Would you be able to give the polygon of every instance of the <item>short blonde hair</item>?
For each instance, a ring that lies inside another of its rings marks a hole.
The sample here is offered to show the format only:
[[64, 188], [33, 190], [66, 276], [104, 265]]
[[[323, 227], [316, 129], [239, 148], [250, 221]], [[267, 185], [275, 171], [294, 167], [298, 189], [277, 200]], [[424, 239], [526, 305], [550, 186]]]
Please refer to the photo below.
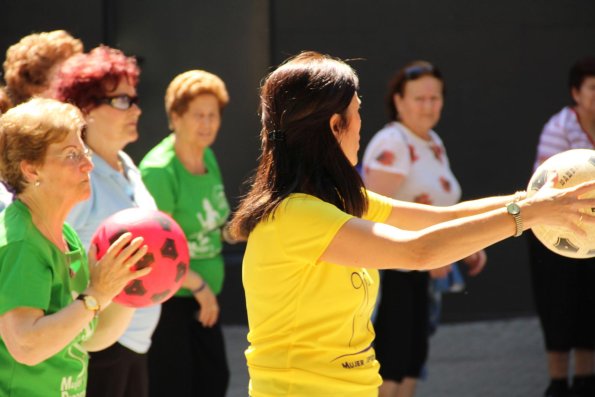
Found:
[[83, 52], [83, 43], [62, 29], [53, 31], [31, 34], [22, 38], [19, 42], [9, 47], [6, 53], [6, 59], [3, 65], [4, 69], [4, 77], [12, 100], [16, 105], [45, 90], [49, 87], [48, 74], [58, 64], [73, 55]]
[[190, 102], [199, 95], [206, 94], [212, 94], [217, 98], [220, 111], [229, 103], [229, 96], [224, 83], [218, 76], [203, 70], [190, 70], [176, 76], [170, 83], [166, 91], [165, 100], [165, 105], [167, 116], [171, 120], [171, 114], [183, 115], [187, 110]]
[[28, 184], [21, 170], [21, 162], [26, 161], [33, 164], [44, 164], [48, 147], [54, 143], [62, 142], [68, 134], [74, 131], [81, 133], [86, 124], [82, 113], [76, 106], [51, 99], [39, 98], [34, 98], [29, 101], [13, 107], [0, 117], [0, 178], [13, 188], [16, 194], [23, 192]]
[[0, 114], [5, 113], [8, 109], [12, 107], [12, 103], [5, 87], [0, 87]]

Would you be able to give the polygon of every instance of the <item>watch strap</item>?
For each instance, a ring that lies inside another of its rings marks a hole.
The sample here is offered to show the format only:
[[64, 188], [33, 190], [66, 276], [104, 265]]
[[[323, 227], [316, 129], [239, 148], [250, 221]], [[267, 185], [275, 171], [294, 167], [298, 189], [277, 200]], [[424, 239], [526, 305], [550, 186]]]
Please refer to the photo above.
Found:
[[[512, 216], [515, 223], [515, 232], [514, 237], [518, 237], [522, 235], [524, 229], [521, 214], [520, 207], [514, 202], [507, 205], [507, 212]], [[515, 210], [517, 211], [513, 211], [513, 209]]]

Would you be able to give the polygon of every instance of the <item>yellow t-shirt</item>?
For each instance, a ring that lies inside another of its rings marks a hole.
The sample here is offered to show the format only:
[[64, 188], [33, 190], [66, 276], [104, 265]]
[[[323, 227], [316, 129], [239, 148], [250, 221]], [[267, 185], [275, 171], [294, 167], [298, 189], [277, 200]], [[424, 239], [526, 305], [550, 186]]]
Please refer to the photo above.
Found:
[[[339, 265], [318, 260], [343, 224], [352, 217], [333, 205], [307, 194], [293, 194], [281, 203], [271, 219], [257, 225], [249, 237], [243, 264], [243, 276], [250, 332], [247, 337], [250, 345], [246, 352], [250, 376], [250, 395], [254, 397], [285, 396], [297, 397], [338, 396], [377, 396], [377, 389], [381, 382], [374, 350], [371, 345], [375, 335], [370, 318], [378, 292], [378, 271]], [[390, 200], [368, 191], [369, 210], [363, 218], [378, 222], [385, 222], [391, 210]]]

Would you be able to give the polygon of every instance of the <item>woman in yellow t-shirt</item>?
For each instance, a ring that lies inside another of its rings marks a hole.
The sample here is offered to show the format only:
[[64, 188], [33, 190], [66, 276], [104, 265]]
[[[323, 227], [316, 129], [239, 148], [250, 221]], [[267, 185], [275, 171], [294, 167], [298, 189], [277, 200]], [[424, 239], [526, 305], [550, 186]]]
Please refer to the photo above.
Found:
[[[595, 181], [564, 190], [553, 189], [551, 180], [530, 199], [522, 192], [508, 196], [486, 198], [443, 208], [394, 200], [366, 191], [355, 167], [359, 145], [361, 121], [359, 113], [358, 79], [352, 68], [340, 60], [313, 52], [304, 52], [286, 61], [266, 78], [261, 89], [262, 153], [251, 190], [241, 203], [232, 220], [231, 231], [237, 238], [247, 238], [248, 242], [243, 265], [243, 278], [248, 313], [250, 346], [246, 352], [250, 376], [250, 395], [254, 397], [277, 396], [347, 396], [376, 397], [381, 381], [372, 345], [374, 333], [370, 318], [378, 290], [378, 268], [427, 270], [443, 266], [538, 224], [562, 225], [581, 232], [577, 223], [581, 215], [579, 209], [595, 206], [595, 199], [577, 199], [595, 188]], [[595, 218], [585, 216], [584, 222], [595, 222]]]

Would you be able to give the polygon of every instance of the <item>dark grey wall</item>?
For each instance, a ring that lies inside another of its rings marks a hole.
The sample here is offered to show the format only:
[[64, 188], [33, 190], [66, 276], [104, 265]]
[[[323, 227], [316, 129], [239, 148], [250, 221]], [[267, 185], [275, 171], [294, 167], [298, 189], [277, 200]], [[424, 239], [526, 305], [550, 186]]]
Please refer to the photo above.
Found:
[[[530, 176], [538, 135], [546, 120], [568, 102], [566, 79], [568, 69], [577, 58], [594, 53], [595, 21], [595, 2], [587, 0], [571, 1], [504, 0], [499, 2], [464, 0], [453, 1], [411, 0], [370, 2], [354, 0], [330, 1], [303, 0], [298, 2], [277, 0], [273, 4], [273, 32], [272, 59], [277, 62], [302, 50], [313, 49], [343, 58], [364, 58], [351, 62], [359, 74], [363, 101], [362, 114], [363, 124], [360, 157], [370, 137], [387, 121], [383, 100], [387, 82], [396, 69], [414, 59], [428, 59], [441, 69], [446, 80], [447, 94], [442, 119], [436, 129], [445, 142], [454, 172], [460, 180], [465, 198], [508, 193], [524, 188]], [[526, 250], [523, 239], [510, 239], [488, 249], [489, 263], [482, 275], [468, 282], [468, 292], [446, 296], [444, 318], [449, 321], [522, 315], [533, 311]]]
[[[441, 68], [447, 84], [447, 95], [442, 120], [436, 129], [446, 144], [453, 168], [463, 187], [465, 198], [513, 192], [524, 187], [530, 175], [538, 133], [547, 118], [567, 103], [566, 74], [574, 59], [593, 53], [595, 32], [595, 3], [591, 0], [504, 0], [496, 2], [466, 0], [332, 1], [306, 0], [194, 1], [87, 0], [83, 1], [0, 0], [4, 18], [0, 28], [0, 52], [29, 32], [65, 28], [84, 40], [87, 50], [103, 42], [139, 57], [142, 73], [139, 88], [143, 112], [140, 123], [141, 139], [126, 149], [137, 161], [168, 132], [163, 106], [163, 95], [168, 82], [177, 74], [192, 68], [202, 68], [220, 75], [227, 83], [231, 99], [215, 149], [218, 155], [231, 201], [237, 203], [241, 183], [255, 166], [258, 153], [257, 93], [260, 80], [275, 64], [302, 50], [316, 50], [343, 58], [359, 59], [352, 62], [360, 76], [363, 101], [362, 152], [371, 137], [386, 121], [383, 102], [386, 83], [396, 68], [413, 59], [427, 59]], [[531, 314], [532, 306], [526, 250], [522, 239], [510, 239], [488, 249], [489, 265], [481, 276], [469, 282], [467, 292], [446, 297], [444, 318], [448, 320], [466, 320]], [[228, 277], [222, 297], [223, 319], [227, 322], [245, 322], [239, 264], [243, 246], [226, 247]]]

